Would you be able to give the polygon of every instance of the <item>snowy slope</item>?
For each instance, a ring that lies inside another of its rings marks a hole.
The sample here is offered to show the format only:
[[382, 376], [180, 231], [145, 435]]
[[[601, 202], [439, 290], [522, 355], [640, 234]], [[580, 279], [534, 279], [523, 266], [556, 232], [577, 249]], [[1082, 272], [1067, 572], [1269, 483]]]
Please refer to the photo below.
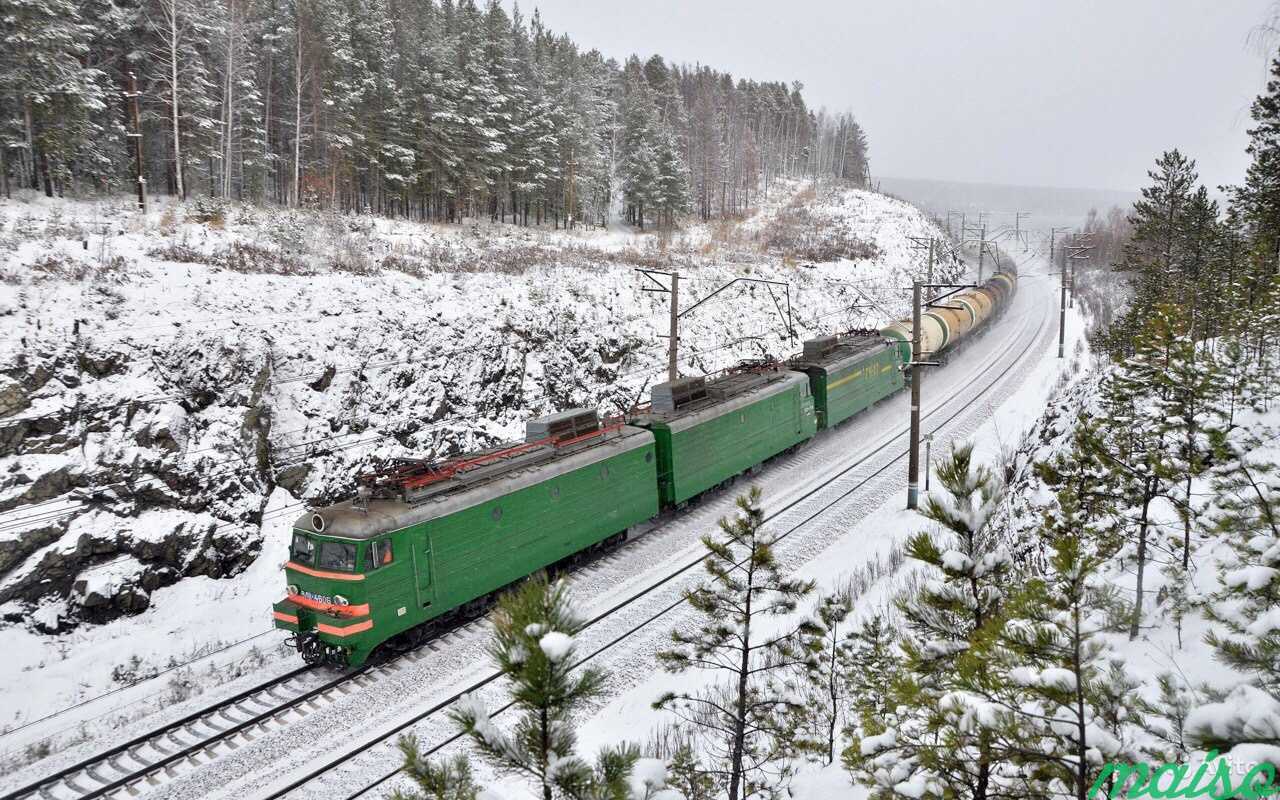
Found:
[[[3, 694], [0, 717], [8, 728], [267, 631], [289, 523], [306, 502], [342, 495], [361, 466], [392, 455], [435, 456], [520, 437], [525, 417], [578, 405], [626, 408], [663, 377], [666, 295], [643, 292], [636, 265], [681, 270], [685, 306], [739, 275], [786, 281], [798, 337], [875, 324], [906, 313], [906, 286], [923, 263], [906, 238], [938, 232], [918, 211], [896, 200], [852, 190], [809, 197], [797, 188], [743, 223], [695, 226], [671, 237], [614, 230], [532, 231], [500, 226], [425, 226], [388, 220], [237, 208], [161, 207], [144, 219], [123, 199], [68, 203], [28, 197], [0, 204], [0, 312], [12, 332], [0, 345], [0, 609], [13, 656], [2, 665], [4, 685], [30, 688]], [[799, 349], [784, 333], [785, 296], [740, 283], [683, 320], [681, 366], [686, 375], [713, 370], [747, 357]], [[191, 667], [233, 679], [279, 638], [268, 635], [215, 654]], [[157, 694], [144, 685], [93, 706], [93, 716]], [[813, 262], [827, 240], [869, 257]]]

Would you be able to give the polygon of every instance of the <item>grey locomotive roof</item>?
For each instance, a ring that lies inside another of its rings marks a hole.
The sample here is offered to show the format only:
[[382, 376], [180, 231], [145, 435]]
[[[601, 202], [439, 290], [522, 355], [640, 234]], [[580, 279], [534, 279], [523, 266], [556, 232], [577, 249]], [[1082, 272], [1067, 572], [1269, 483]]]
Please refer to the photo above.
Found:
[[[808, 385], [808, 378], [805, 374], [785, 370], [763, 375], [765, 381], [723, 399], [713, 396], [691, 403], [672, 412], [650, 413], [636, 421], [641, 422], [648, 420], [664, 422], [671, 431], [682, 431], [735, 410], [745, 407], [766, 398], [786, 391], [798, 384]], [[707, 383], [711, 391], [728, 387], [732, 392], [732, 383], [737, 380], [760, 377], [760, 373], [744, 373], [737, 375], [732, 375]]]
[[817, 357], [803, 356], [789, 362], [791, 366], [799, 368], [810, 367], [819, 367], [831, 374], [853, 366], [871, 356], [891, 347], [883, 338], [869, 336], [842, 340], [834, 347]]
[[356, 508], [354, 499], [305, 513], [294, 522], [294, 529], [318, 533], [312, 523], [313, 514], [320, 514], [324, 520], [323, 535], [355, 539], [368, 539], [430, 520], [440, 518], [539, 483], [554, 477], [653, 443], [653, 433], [641, 428], [624, 426], [617, 431], [604, 434], [602, 439], [585, 442], [559, 452], [549, 444], [512, 459], [476, 468], [462, 475], [442, 481], [442, 491], [421, 502], [410, 504], [398, 499], [372, 499], [365, 509]]

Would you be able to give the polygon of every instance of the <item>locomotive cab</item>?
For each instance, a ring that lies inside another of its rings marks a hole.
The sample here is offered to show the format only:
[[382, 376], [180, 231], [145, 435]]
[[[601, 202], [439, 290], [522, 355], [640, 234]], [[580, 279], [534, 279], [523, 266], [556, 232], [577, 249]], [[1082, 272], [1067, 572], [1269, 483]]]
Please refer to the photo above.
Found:
[[306, 662], [356, 666], [367, 658], [377, 640], [370, 634], [375, 625], [374, 609], [394, 587], [403, 559], [398, 559], [396, 543], [390, 535], [360, 538], [335, 535], [336, 531], [326, 530], [323, 516], [314, 513], [305, 526], [294, 524], [288, 561], [284, 566], [287, 584], [286, 597], [272, 606], [275, 626], [295, 633], [291, 642]]

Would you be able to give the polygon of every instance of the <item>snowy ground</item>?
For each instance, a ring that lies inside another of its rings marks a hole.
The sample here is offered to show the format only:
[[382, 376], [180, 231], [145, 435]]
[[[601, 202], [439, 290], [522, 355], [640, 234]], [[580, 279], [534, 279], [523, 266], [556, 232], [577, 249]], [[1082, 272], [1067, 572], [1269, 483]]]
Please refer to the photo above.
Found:
[[[875, 257], [816, 263], [768, 250], [762, 237], [801, 188], [738, 225], [695, 226], [673, 238], [614, 230], [532, 231], [485, 225], [455, 227], [238, 209], [201, 223], [201, 209], [159, 206], [144, 220], [123, 199], [74, 203], [28, 197], [0, 204], [0, 313], [15, 324], [0, 353], [0, 609], [10, 656], [0, 667], [1, 760], [16, 767], [49, 750], [84, 754], [98, 737], [151, 728], [157, 707], [169, 718], [294, 666], [268, 625], [289, 523], [306, 500], [344, 493], [352, 472], [375, 456], [440, 454], [520, 436], [525, 417], [575, 405], [628, 406], [662, 375], [665, 296], [641, 292], [637, 264], [680, 269], [687, 304], [740, 275], [787, 281], [799, 337], [883, 322], [906, 312], [904, 287], [924, 264], [907, 237], [937, 234], [920, 213], [898, 201], [858, 191], [805, 200], [818, 222], [810, 238], [830, 229], [869, 245]], [[694, 374], [756, 355], [792, 351], [777, 310], [786, 306], [758, 285], [743, 284], [717, 297], [684, 321], [682, 370]], [[708, 509], [677, 527], [698, 532], [719, 513]]]

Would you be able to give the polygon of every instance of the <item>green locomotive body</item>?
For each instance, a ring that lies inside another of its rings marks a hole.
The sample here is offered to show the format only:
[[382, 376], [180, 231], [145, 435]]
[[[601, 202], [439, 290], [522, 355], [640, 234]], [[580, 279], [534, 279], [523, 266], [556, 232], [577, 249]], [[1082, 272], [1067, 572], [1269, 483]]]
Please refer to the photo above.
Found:
[[806, 376], [774, 367], [738, 372], [709, 381], [701, 377], [660, 384], [653, 388], [649, 412], [632, 419], [633, 424], [651, 430], [655, 436], [659, 462], [658, 477], [659, 496], [664, 507], [676, 506], [715, 486], [812, 437], [816, 431], [815, 409]]
[[832, 336], [806, 341], [802, 354], [788, 362], [789, 366], [808, 375], [816, 412], [818, 430], [834, 427], [902, 388], [904, 380], [900, 349], [878, 336], [862, 336], [846, 338]]
[[277, 626], [294, 632], [298, 648], [307, 661], [359, 665], [378, 644], [479, 599], [527, 575], [620, 534], [658, 514], [655, 439], [649, 431], [627, 425], [598, 426], [595, 411], [577, 410], [531, 422], [526, 444], [474, 455], [425, 470], [408, 468], [382, 478], [369, 494], [391, 495], [348, 501], [302, 516], [295, 524], [291, 557], [285, 568], [289, 584], [287, 597], [273, 608]]

